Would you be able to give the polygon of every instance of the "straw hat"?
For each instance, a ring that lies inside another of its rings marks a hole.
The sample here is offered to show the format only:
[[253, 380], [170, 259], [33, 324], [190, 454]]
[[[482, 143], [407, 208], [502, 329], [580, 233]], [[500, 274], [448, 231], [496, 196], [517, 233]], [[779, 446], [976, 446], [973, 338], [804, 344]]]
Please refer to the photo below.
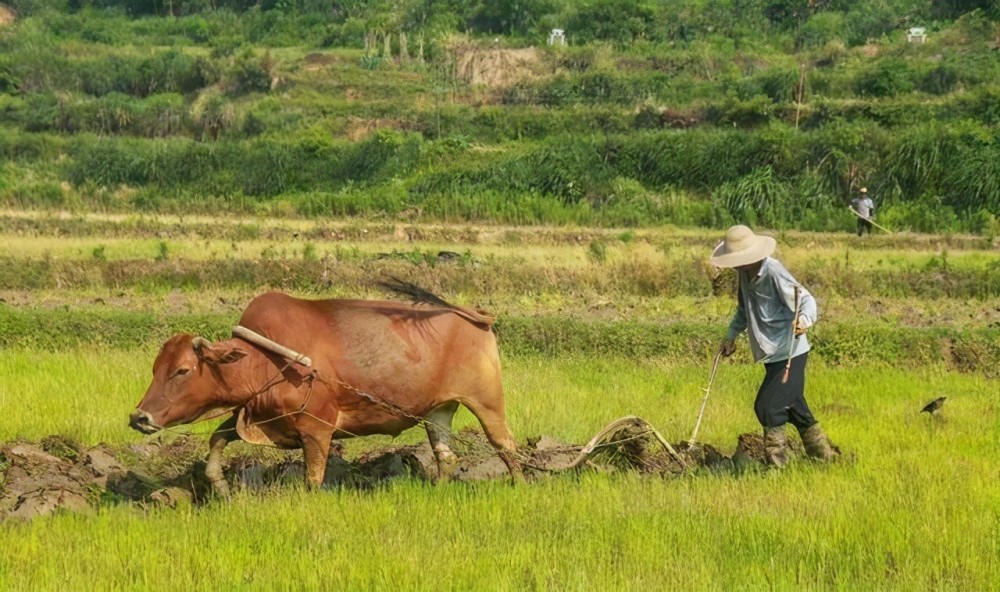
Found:
[[755, 235], [751, 229], [742, 225], [731, 226], [727, 231], [725, 238], [715, 249], [710, 259], [710, 263], [718, 267], [729, 268], [752, 264], [762, 260], [773, 253], [777, 243], [773, 237]]
[[859, 193], [867, 193], [867, 188], [865, 187], [861, 187], [859, 191], [861, 192]]

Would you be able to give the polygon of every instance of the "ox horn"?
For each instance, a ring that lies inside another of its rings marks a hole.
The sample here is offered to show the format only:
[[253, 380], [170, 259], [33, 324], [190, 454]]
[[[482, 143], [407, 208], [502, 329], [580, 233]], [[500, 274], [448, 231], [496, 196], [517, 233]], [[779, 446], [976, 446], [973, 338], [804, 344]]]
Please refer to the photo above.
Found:
[[195, 336], [192, 340], [192, 345], [194, 349], [200, 353], [201, 350], [204, 349], [212, 350], [212, 344], [206, 339], [200, 336]]

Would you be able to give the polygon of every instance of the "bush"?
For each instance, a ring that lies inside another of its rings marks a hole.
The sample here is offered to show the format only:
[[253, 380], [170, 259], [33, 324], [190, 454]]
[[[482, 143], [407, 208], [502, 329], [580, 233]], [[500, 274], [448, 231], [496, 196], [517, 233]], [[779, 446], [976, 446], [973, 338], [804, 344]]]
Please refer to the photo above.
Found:
[[87, 59], [70, 62], [80, 89], [87, 94], [99, 96], [114, 92], [143, 97], [156, 93], [169, 92], [189, 93], [215, 82], [216, 78], [212, 73], [212, 68], [205, 58], [196, 58], [177, 50], [168, 50], [143, 58], [113, 55], [100, 59]]
[[757, 168], [738, 180], [721, 185], [714, 193], [713, 199], [727, 211], [736, 222], [752, 226], [761, 225], [768, 227], [777, 227], [786, 220], [781, 211], [788, 205], [790, 193], [788, 185], [777, 178], [770, 166]]
[[0, 136], [0, 157], [7, 161], [26, 162], [43, 160], [51, 162], [56, 159], [64, 144], [62, 139], [51, 135], [36, 133], [27, 133], [15, 131], [8, 132], [6, 129]]
[[854, 81], [854, 89], [860, 96], [883, 97], [893, 97], [912, 90], [914, 86], [913, 81], [913, 75], [907, 63], [901, 59], [887, 57], [878, 60], [860, 73]]
[[0, 93], [4, 93], [13, 95], [17, 93], [21, 82], [14, 72], [13, 68], [9, 65], [4, 57], [0, 57]]
[[917, 232], [937, 233], [942, 232], [954, 232], [958, 227], [958, 218], [953, 209], [943, 203], [941, 197], [923, 197], [917, 200], [894, 203], [881, 209], [878, 213], [880, 223], [894, 230], [906, 229]]
[[920, 79], [917, 86], [922, 91], [932, 94], [941, 95], [949, 93], [954, 89], [958, 82], [958, 73], [955, 67], [948, 64], [942, 63], [927, 71]]
[[342, 23], [338, 23], [328, 24], [320, 44], [321, 47], [339, 47], [360, 49], [364, 47], [364, 37], [367, 30], [367, 26], [365, 20], [354, 18], [348, 18]]
[[601, 39], [623, 45], [651, 36], [655, 14], [654, 9], [644, 2], [636, 2], [632, 0], [595, 0], [576, 5], [576, 10], [571, 17], [566, 28], [570, 32], [572, 44], [576, 45]]
[[244, 94], [254, 92], [268, 92], [271, 87], [273, 60], [268, 53], [261, 57], [254, 56], [252, 52], [248, 50], [238, 57], [228, 75], [230, 82], [229, 86], [231, 91], [237, 94]]
[[804, 23], [799, 28], [796, 35], [796, 43], [798, 47], [811, 49], [820, 48], [836, 42], [842, 42], [846, 40], [846, 20], [844, 14], [839, 12], [829, 11], [814, 14]]
[[849, 45], [862, 45], [873, 39], [877, 39], [901, 28], [909, 17], [918, 15], [906, 14], [907, 9], [911, 10], [919, 10], [914, 3], [910, 5], [868, 0], [864, 1], [844, 3], [849, 8], [845, 15], [845, 23], [847, 31], [847, 38]]

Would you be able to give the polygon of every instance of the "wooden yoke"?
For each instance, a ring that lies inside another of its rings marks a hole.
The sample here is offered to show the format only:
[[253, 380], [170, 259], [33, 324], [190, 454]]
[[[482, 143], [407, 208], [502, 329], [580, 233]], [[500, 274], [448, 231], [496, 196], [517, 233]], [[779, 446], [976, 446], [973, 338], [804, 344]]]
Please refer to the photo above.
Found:
[[232, 332], [233, 336], [243, 339], [264, 349], [282, 356], [291, 361], [306, 367], [312, 366], [312, 360], [308, 357], [273, 341], [243, 326], [238, 325], [233, 328]]

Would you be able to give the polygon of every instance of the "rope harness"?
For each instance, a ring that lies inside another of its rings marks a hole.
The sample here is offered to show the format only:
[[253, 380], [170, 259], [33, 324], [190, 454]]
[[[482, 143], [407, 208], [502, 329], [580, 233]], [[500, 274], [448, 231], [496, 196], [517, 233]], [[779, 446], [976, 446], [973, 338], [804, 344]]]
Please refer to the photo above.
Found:
[[[688, 468], [687, 464], [662, 435], [643, 419], [636, 416], [627, 416], [614, 421], [599, 432], [582, 448], [575, 446], [563, 446], [544, 449], [545, 454], [555, 454], [580, 451], [575, 459], [566, 466], [554, 469], [537, 465], [532, 457], [517, 450], [505, 450], [504, 454], [515, 456], [521, 465], [541, 472], [554, 472], [578, 468], [597, 450], [650, 436], [654, 437], [672, 459], [684, 470]], [[351, 437], [359, 437], [307, 411], [316, 379], [332, 389], [337, 387], [397, 416], [411, 421], [428, 429], [442, 430], [471, 451], [482, 447], [481, 443], [452, 432], [449, 428], [426, 418], [409, 412], [384, 398], [373, 395], [339, 379], [329, 380], [314, 366], [301, 378], [308, 386], [302, 403], [298, 409], [265, 419], [248, 422], [247, 426], [259, 426], [289, 417], [302, 415], [310, 418]], [[308, 367], [312, 365], [310, 359], [243, 327], [236, 327], [233, 334], [252, 344], [282, 356], [289, 360], [261, 387], [253, 391], [250, 397], [241, 407], [246, 407], [258, 397], [283, 382], [289, 382], [284, 373], [296, 363]], [[612, 439], [612, 436], [626, 427], [645, 427], [644, 431], [624, 438]], [[465, 459], [479, 460], [499, 455], [500, 451], [492, 448], [481, 457], [464, 454]], [[230, 407], [209, 416], [199, 418], [199, 422], [215, 419], [233, 411], [237, 407]], [[161, 431], [183, 434], [191, 434], [174, 428], [165, 428]], [[214, 429], [212, 433], [236, 432], [234, 428]]]

